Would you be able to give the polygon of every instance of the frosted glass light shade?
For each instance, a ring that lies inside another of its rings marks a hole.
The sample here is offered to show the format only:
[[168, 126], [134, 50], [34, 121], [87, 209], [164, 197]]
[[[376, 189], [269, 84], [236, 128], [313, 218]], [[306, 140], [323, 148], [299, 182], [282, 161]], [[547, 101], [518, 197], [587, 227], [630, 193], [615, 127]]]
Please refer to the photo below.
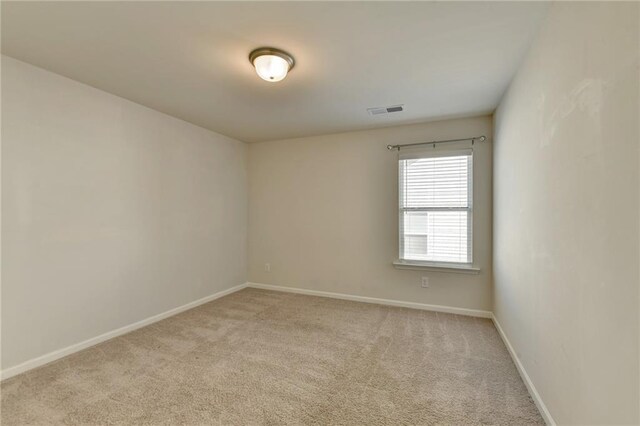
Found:
[[250, 53], [249, 58], [256, 70], [259, 77], [266, 81], [273, 82], [277, 82], [284, 79], [295, 63], [292, 56], [287, 53], [278, 49], [272, 48], [259, 48]]
[[286, 60], [278, 56], [272, 55], [263, 55], [265, 56], [260, 56], [254, 60], [254, 64], [257, 74], [266, 81], [275, 82], [283, 80], [286, 76], [289, 70], [289, 65]]

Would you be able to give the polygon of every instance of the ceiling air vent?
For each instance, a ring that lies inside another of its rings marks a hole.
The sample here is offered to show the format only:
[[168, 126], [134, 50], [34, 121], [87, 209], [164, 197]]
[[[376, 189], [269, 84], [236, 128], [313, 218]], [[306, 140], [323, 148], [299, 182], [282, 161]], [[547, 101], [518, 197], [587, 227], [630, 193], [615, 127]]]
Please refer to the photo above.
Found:
[[367, 108], [368, 113], [373, 116], [380, 115], [385, 115], [391, 113], [403, 112], [403, 105], [393, 105], [395, 106], [381, 107]]

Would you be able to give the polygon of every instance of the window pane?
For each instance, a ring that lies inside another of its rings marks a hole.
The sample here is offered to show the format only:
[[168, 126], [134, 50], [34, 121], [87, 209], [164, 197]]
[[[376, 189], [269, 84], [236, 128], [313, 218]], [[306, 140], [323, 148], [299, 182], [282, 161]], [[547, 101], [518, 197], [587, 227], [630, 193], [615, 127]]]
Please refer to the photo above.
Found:
[[422, 211], [418, 212], [412, 211], [403, 212], [404, 216], [404, 254], [402, 257], [406, 259], [421, 260], [428, 260], [427, 256], [428, 242], [428, 213]]
[[468, 211], [423, 211], [417, 212], [405, 211], [403, 219], [404, 227], [403, 231], [404, 243], [404, 252], [401, 257], [406, 260], [415, 260], [464, 263], [470, 262], [468, 242]]
[[427, 235], [427, 212], [423, 211], [406, 211], [404, 214], [404, 229], [405, 235]]
[[470, 151], [454, 155], [435, 156], [422, 158], [407, 157], [399, 161], [401, 225], [401, 250], [400, 257], [405, 260], [416, 260], [440, 262], [471, 263], [470, 231], [471, 201], [471, 165], [472, 157]]

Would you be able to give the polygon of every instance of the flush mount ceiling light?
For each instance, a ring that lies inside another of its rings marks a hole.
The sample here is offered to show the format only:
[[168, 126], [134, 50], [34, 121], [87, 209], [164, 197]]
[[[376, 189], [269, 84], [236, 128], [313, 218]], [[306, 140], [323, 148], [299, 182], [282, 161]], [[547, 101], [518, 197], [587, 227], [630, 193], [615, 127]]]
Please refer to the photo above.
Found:
[[281, 81], [286, 77], [288, 72], [294, 67], [295, 62], [292, 56], [286, 52], [275, 48], [265, 47], [253, 50], [248, 57], [250, 61], [255, 68], [259, 77], [266, 81], [273, 82]]

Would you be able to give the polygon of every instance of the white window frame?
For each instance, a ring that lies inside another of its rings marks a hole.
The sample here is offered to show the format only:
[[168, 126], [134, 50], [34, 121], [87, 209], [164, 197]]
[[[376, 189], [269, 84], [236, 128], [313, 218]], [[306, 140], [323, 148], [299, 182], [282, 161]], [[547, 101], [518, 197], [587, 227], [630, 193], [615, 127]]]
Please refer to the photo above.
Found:
[[[398, 160], [398, 236], [399, 245], [398, 260], [394, 261], [394, 266], [400, 269], [429, 269], [443, 271], [470, 273], [479, 273], [480, 269], [473, 266], [473, 237], [474, 233], [473, 226], [474, 196], [473, 173], [474, 158], [472, 149], [443, 149], [432, 148], [416, 150], [405, 153], [400, 153]], [[401, 204], [404, 193], [404, 183], [402, 176], [401, 161], [409, 159], [461, 156], [462, 155], [469, 156], [468, 187], [468, 207], [425, 208], [403, 208]], [[408, 259], [403, 259], [404, 249], [404, 214], [407, 211], [467, 211], [467, 238], [468, 262], [429, 261]]]

